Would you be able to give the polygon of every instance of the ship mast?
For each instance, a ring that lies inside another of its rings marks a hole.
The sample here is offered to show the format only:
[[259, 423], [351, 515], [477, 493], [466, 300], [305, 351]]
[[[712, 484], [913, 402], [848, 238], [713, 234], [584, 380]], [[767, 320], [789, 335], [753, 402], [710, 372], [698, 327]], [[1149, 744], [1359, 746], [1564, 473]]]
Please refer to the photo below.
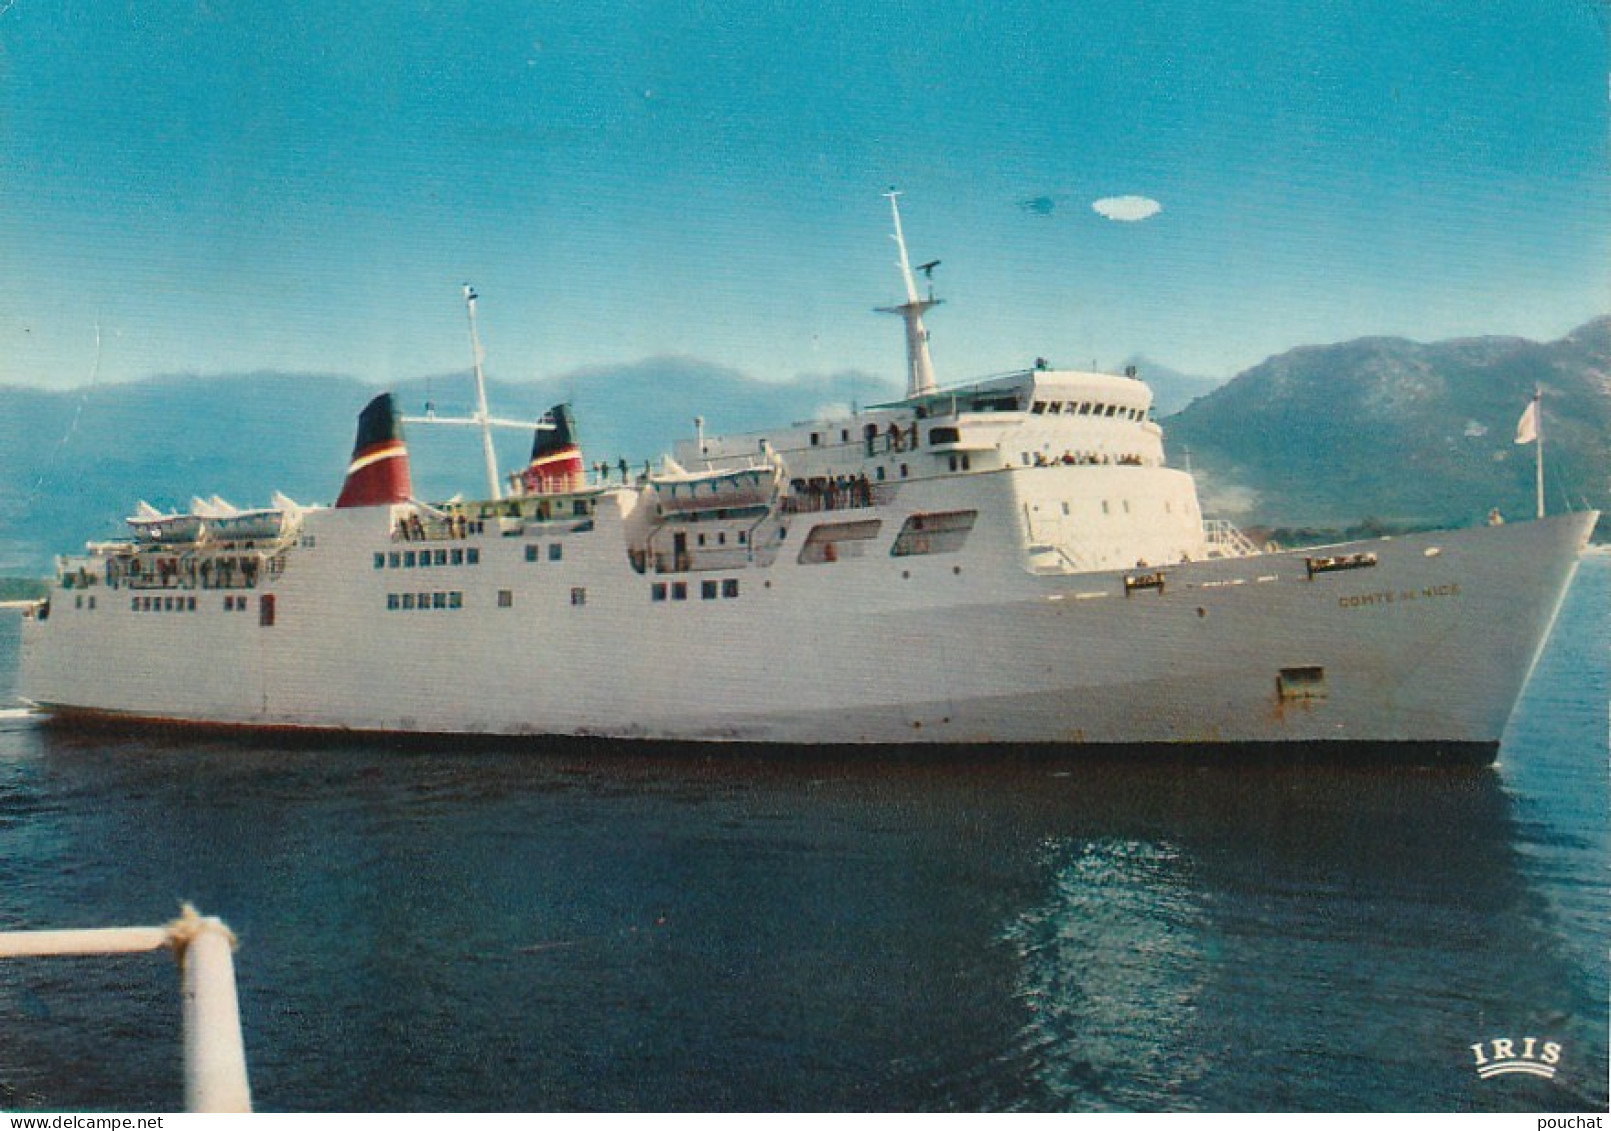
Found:
[[[908, 365], [908, 398], [932, 392], [936, 387], [928, 344], [929, 335], [922, 322], [922, 313], [940, 303], [931, 292], [927, 298], [920, 298], [909, 259], [901, 224], [897, 200], [899, 193], [893, 189], [884, 195], [890, 200], [894, 227], [892, 238], [898, 246], [900, 267], [907, 294], [907, 301], [900, 306], [877, 308], [878, 312], [901, 315], [905, 321]], [[928, 274], [939, 261], [934, 261], [921, 268]]]
[[501, 498], [497, 461], [492, 437], [490, 416], [487, 402], [483, 369], [483, 352], [479, 339], [476, 320], [476, 308], [477, 294], [467, 282], [463, 288], [466, 305], [473, 360], [477, 399], [476, 418], [480, 426], [486, 471], [491, 500], [497, 500]]
[[490, 499], [499, 501], [502, 497], [492, 432], [493, 427], [515, 428], [528, 431], [553, 429], [553, 423], [517, 421], [491, 417], [488, 405], [483, 368], [484, 355], [479, 339], [476, 317], [477, 293], [467, 282], [463, 287], [472, 349], [476, 394], [476, 409], [467, 417], [438, 417], [428, 403], [426, 415], [421, 417], [403, 416], [405, 423], [470, 426], [480, 429]]

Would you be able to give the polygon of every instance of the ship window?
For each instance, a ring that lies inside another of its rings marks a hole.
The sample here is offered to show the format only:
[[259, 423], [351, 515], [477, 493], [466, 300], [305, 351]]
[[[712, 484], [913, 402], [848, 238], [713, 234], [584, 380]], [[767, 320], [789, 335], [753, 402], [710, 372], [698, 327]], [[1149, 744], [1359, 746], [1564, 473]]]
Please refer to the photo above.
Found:
[[451, 551], [450, 561], [452, 565], [458, 566], [463, 564], [464, 560], [464, 551], [461, 549], [455, 549]]
[[1124, 513], [1129, 514], [1130, 512], [1130, 505], [1128, 500], [1123, 500], [1122, 505]]
[[976, 520], [977, 512], [972, 510], [911, 515], [906, 521], [891, 548], [891, 556], [909, 556], [956, 552], [962, 549]]
[[957, 458], [953, 453], [949, 458], [948, 463], [950, 471], [954, 472], [958, 470], [958, 463]]
[[[196, 599], [193, 595], [186, 598], [186, 611], [194, 611], [196, 607]], [[93, 609], [95, 606], [95, 599], [92, 595], [89, 600], [89, 607]]]
[[673, 582], [671, 585], [671, 598], [675, 601], [683, 601], [687, 599], [687, 586], [685, 582]]
[[431, 606], [431, 594], [427, 592], [418, 593], [417, 599], [416, 608], [420, 610], [428, 610]]
[[513, 604], [513, 594], [511, 590], [505, 589], [498, 590], [497, 603], [498, 607], [503, 608], [511, 608]]
[[417, 554], [413, 551], [407, 551], [403, 553], [403, 564], [404, 568], [414, 568]]
[[1059, 414], [1062, 410], [1062, 402], [1058, 401], [1053, 401], [1048, 404], [1047, 412], [1051, 414]]
[[438, 549], [434, 551], [434, 565], [443, 566], [448, 563], [448, 555], [446, 549]]
[[163, 599], [162, 607], [163, 611], [172, 611], [173, 605], [173, 601], [172, 597], [167, 597]]
[[1109, 405], [1105, 415], [1110, 418], [1116, 414], [1118, 406], [1113, 405]]
[[908, 464], [902, 463], [899, 469], [901, 479], [908, 478], [909, 472]]
[[875, 475], [876, 481], [881, 482], [885, 481], [886, 477], [886, 468], [880, 464], [875, 470]]
[[1278, 698], [1283, 701], [1307, 701], [1327, 698], [1327, 691], [1324, 668], [1319, 666], [1304, 666], [1280, 669], [1277, 678]]
[[388, 565], [389, 568], [399, 568], [401, 563], [401, 553], [393, 551], [387, 555]]
[[735, 578], [730, 579], [724, 579], [722, 582], [722, 594], [723, 598], [736, 598], [739, 594], [739, 581]]
[[667, 587], [666, 583], [658, 582], [651, 585], [651, 599], [655, 602], [664, 602], [667, 598]]
[[562, 559], [564, 548], [562, 543], [555, 542], [548, 545], [548, 552], [547, 556], [550, 561], [558, 561]]
[[1078, 409], [1079, 415], [1089, 415], [1092, 407], [1091, 402], [1080, 402]]
[[375, 552], [373, 555], [373, 565], [375, 569], [384, 569], [386, 557], [384, 552]]
[[1101, 502], [1102, 512], [1105, 515], [1110, 514], [1110, 506], [1108, 500], [1104, 500]]
[[820, 434], [815, 432], [810, 434], [810, 446], [820, 446]]
[[450, 591], [448, 595], [448, 607], [451, 609], [457, 609], [462, 608], [463, 596], [462, 591]]
[[467, 564], [472, 565], [479, 564], [480, 556], [479, 548], [472, 547], [465, 551]]
[[575, 500], [573, 503], [573, 515], [577, 517], [585, 517], [590, 513], [589, 504], [586, 500]]
[[739, 531], [737, 534], [737, 541], [739, 545], [743, 545], [747, 544], [747, 532], [743, 531]]
[[585, 587], [573, 587], [570, 591], [570, 603], [574, 606], [581, 606], [586, 604], [587, 591]]
[[841, 429], [841, 441], [849, 443], [850, 434], [848, 429]]
[[726, 545], [726, 536], [725, 532], [718, 532], [717, 539], [719, 545]]
[[439, 591], [432, 594], [432, 599], [431, 604], [434, 609], [443, 609], [447, 608], [446, 595], [445, 591]]
[[432, 553], [427, 550], [418, 552], [418, 568], [429, 568], [432, 564]]
[[929, 435], [930, 445], [937, 445], [960, 442], [960, 429], [953, 427], [935, 427], [930, 430]]
[[535, 562], [539, 560], [539, 547], [535, 544], [528, 544], [525, 548], [525, 558], [527, 562]]
[[819, 524], [809, 532], [798, 555], [800, 564], [829, 564], [845, 558], [863, 557], [868, 542], [876, 538], [882, 526], [882, 519]]
[[697, 545], [701, 547], [705, 546], [706, 542], [706, 536], [703, 532], [697, 535]]
[[275, 625], [276, 603], [274, 594], [265, 594], [260, 597], [259, 604], [260, 626], [268, 627]]
[[1070, 504], [1066, 501], [1061, 502], [1061, 511], [1064, 516], [1068, 516], [1070, 513]]
[[400, 596], [394, 592], [387, 595], [387, 606], [388, 610], [396, 610], [400, 608], [401, 604]]
[[406, 593], [401, 595], [401, 607], [406, 610], [410, 610], [414, 608], [415, 604], [415, 596], [411, 593]]
[[701, 597], [705, 600], [712, 600], [717, 598], [718, 594], [718, 586], [716, 580], [704, 580], [701, 584]]
[[1046, 402], [1042, 401], [1034, 401], [1031, 412], [1037, 415], [1044, 414], [1046, 410]]

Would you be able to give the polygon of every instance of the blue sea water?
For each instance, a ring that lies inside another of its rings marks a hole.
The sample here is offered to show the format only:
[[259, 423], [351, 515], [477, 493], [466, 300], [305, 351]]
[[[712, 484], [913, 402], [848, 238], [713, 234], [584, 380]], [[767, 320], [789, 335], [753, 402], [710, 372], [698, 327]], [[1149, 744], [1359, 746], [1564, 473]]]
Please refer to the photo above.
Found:
[[[1606, 1108], [1610, 925], [1607, 718], [1611, 694], [1611, 556], [1586, 560], [1493, 769], [1143, 765], [1045, 759], [769, 759], [754, 751], [454, 750], [63, 734], [0, 715], [0, 928], [160, 923], [185, 899], [227, 919], [242, 939], [236, 962], [255, 1099], [262, 1109], [1547, 1110]], [[177, 974], [170, 959], [150, 956], [0, 962], [0, 1108], [172, 1110], [180, 1104]], [[1557, 1078], [1476, 1076], [1473, 1043], [1530, 1036], [1562, 1046]], [[18, 623], [0, 616], [0, 688], [11, 686]]]

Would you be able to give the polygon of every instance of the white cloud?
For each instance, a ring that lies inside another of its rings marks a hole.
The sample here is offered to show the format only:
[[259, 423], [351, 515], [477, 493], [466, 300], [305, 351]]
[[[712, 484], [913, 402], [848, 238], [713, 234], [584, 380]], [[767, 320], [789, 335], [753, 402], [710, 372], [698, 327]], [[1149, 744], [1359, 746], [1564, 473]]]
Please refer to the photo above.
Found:
[[1130, 222], [1145, 220], [1161, 211], [1162, 207], [1157, 201], [1143, 196], [1127, 195], [1100, 199], [1092, 203], [1093, 210], [1107, 218], [1117, 221]]

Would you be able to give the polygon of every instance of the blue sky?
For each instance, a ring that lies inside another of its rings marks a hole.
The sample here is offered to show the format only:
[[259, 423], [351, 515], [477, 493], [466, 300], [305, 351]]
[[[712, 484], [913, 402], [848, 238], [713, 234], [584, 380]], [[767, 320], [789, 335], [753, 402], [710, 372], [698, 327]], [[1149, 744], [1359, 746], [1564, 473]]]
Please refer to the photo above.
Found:
[[[1187, 371], [1223, 377], [1290, 346], [1380, 333], [1427, 339], [1487, 332], [1551, 338], [1611, 308], [1607, 8], [1596, 2], [1298, 0], [826, 3], [234, 3], [229, 0], [0, 0], [0, 382], [64, 386], [174, 372], [321, 371], [382, 383], [466, 367], [461, 282], [477, 285], [489, 373], [516, 380], [679, 353], [773, 379], [854, 369], [902, 380], [900, 323], [869, 311], [898, 297], [884, 190], [898, 184], [914, 260], [942, 259], [935, 285], [948, 304], [928, 318], [941, 382], [1019, 366], [1040, 354], [1062, 364], [1112, 366], [1139, 352]], [[1103, 218], [1090, 203], [1126, 194], [1159, 201], [1158, 214], [1134, 223]]]

